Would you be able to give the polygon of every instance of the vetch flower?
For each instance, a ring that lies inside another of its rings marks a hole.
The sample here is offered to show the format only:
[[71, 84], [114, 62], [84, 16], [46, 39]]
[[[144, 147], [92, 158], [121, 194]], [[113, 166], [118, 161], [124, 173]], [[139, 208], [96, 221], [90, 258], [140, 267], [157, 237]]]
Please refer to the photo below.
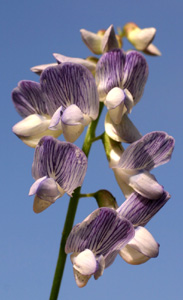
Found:
[[126, 197], [127, 197], [134, 191], [138, 192], [141, 195], [150, 199], [157, 199], [161, 196], [163, 192], [163, 188], [156, 180], [154, 176], [149, 173], [150, 170], [160, 165], [164, 164], [170, 160], [172, 152], [174, 148], [174, 139], [170, 136], [164, 132], [159, 131], [149, 133], [130, 145], [124, 152], [118, 147], [115, 149], [111, 149], [110, 156], [110, 166], [113, 170], [117, 181], [121, 189]]
[[123, 27], [122, 36], [125, 36], [128, 40], [137, 50], [145, 52], [146, 54], [159, 56], [161, 53], [152, 43], [156, 33], [156, 29], [152, 27], [150, 28], [146, 28], [142, 29], [138, 27], [135, 23], [129, 22], [131, 23], [128, 23]]
[[84, 287], [93, 274], [95, 279], [97, 279], [103, 274], [104, 269], [111, 265], [119, 252], [134, 236], [134, 229], [131, 223], [126, 219], [118, 215], [118, 214], [114, 209], [106, 208], [99, 208], [89, 215], [83, 222], [76, 225], [72, 230], [67, 240], [65, 248], [65, 253], [73, 253], [71, 256], [71, 260], [73, 264], [73, 269], [76, 282], [79, 287]]
[[84, 29], [82, 29], [80, 30], [82, 39], [83, 41], [90, 50], [95, 54], [99, 55], [106, 52], [120, 47], [120, 49], [122, 45], [121, 38], [117, 35], [115, 33], [113, 25], [112, 25], [106, 30], [101, 30], [96, 33], [91, 32]]
[[73, 192], [77, 187], [82, 185], [86, 173], [87, 165], [87, 159], [83, 151], [73, 144], [67, 142], [63, 142], [59, 141], [52, 137], [44, 136], [39, 142], [35, 150], [34, 159], [32, 167], [32, 173], [35, 183], [30, 187], [29, 195], [35, 195], [34, 203], [33, 208], [34, 212], [38, 213], [44, 210], [52, 204], [60, 197], [65, 193], [71, 196]]
[[74, 142], [80, 135], [86, 126], [93, 120], [98, 117], [99, 103], [97, 91], [94, 79], [90, 71], [82, 65], [70, 63], [65, 63], [45, 69], [40, 76], [40, 84], [32, 81], [21, 81], [18, 86], [18, 87], [13, 90], [12, 97], [15, 107], [18, 112], [24, 119], [16, 124], [13, 128], [13, 132], [25, 143], [31, 147], [35, 147], [42, 136], [49, 135], [57, 137], [63, 132], [65, 139], [70, 142]]
[[[145, 85], [148, 75], [148, 66], [146, 61], [143, 55], [136, 51], [130, 51], [126, 53], [121, 49], [116, 49], [106, 53], [102, 55], [97, 64], [96, 73], [96, 82], [98, 89], [99, 93], [100, 101], [105, 101], [108, 93], [114, 88], [118, 87], [118, 88], [122, 89], [121, 96], [119, 96], [119, 90], [115, 89], [113, 96], [114, 100], [118, 95], [118, 98], [121, 98], [121, 101], [126, 98], [130, 98], [125, 103], [127, 111], [131, 106], [131, 95], [135, 106], [140, 99], [143, 93]], [[114, 107], [117, 105], [114, 103]], [[112, 102], [112, 100], [109, 101]]]
[[151, 220], [151, 219], [167, 202], [171, 198], [168, 192], [164, 191], [160, 197], [155, 202], [153, 199], [149, 199], [142, 196], [135, 192], [131, 194], [131, 196], [127, 198], [123, 204], [117, 209], [119, 215], [126, 218], [132, 223], [135, 228], [135, 234], [134, 238], [130, 240], [128, 244], [120, 250], [119, 254], [127, 263], [136, 265], [137, 264], [141, 264], [149, 260], [150, 258], [157, 257], [159, 253], [159, 245], [148, 230], [143, 227]]

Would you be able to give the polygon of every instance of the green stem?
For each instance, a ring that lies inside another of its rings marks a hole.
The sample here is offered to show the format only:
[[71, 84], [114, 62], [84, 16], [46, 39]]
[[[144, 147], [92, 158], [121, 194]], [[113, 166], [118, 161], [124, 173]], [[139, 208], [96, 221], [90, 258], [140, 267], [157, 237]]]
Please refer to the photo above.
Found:
[[[73, 196], [70, 199], [70, 200], [67, 213], [63, 230], [62, 235], [59, 252], [56, 268], [50, 295], [50, 300], [56, 300], [58, 297], [60, 287], [63, 275], [67, 255], [65, 252], [65, 246], [67, 238], [73, 226], [75, 216], [80, 196], [80, 193], [81, 187], [78, 187], [74, 192]], [[99, 113], [98, 118], [94, 121], [92, 121], [88, 127], [83, 145], [82, 149], [86, 156], [88, 157], [92, 144], [93, 140], [95, 137], [95, 132], [103, 107], [103, 103], [100, 103]]]

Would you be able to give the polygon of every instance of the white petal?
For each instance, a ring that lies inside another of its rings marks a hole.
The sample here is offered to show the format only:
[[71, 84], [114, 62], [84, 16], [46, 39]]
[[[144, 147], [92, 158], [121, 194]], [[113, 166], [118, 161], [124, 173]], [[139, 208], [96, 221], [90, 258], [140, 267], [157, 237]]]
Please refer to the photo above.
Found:
[[82, 38], [83, 41], [86, 45], [93, 53], [98, 54], [102, 54], [102, 41], [103, 37], [96, 34], [92, 32], [88, 31], [84, 29], [82, 29], [80, 30]]
[[136, 49], [141, 51], [142, 50], [146, 49], [149, 44], [151, 43], [154, 38], [156, 31], [156, 29], [154, 28], [148, 28], [142, 29], [136, 28], [130, 32], [128, 37], [129, 41], [133, 44]]
[[128, 263], [131, 264], [136, 265], [144, 263], [150, 259], [150, 258], [157, 257], [159, 253], [159, 245], [155, 240], [149, 231], [143, 227], [137, 227], [135, 231], [135, 236], [119, 253], [122, 258]]
[[37, 114], [34, 114], [30, 115], [13, 126], [13, 132], [17, 135], [28, 137], [29, 136], [33, 136], [38, 134], [48, 129], [48, 127], [50, 123], [50, 117], [48, 116], [42, 116]]
[[83, 275], [91, 275], [95, 273], [97, 266], [97, 264], [95, 256], [91, 250], [87, 249], [83, 251], [76, 256], [72, 257], [73, 268], [79, 272]]
[[38, 74], [39, 76], [42, 72], [43, 71], [48, 67], [56, 66], [58, 64], [56, 63], [52, 63], [48, 64], [38, 65], [31, 68], [31, 71]]
[[149, 54], [150, 55], [161, 56], [161, 53], [157, 47], [153, 44], [149, 44], [147, 48], [145, 49], [145, 53]]

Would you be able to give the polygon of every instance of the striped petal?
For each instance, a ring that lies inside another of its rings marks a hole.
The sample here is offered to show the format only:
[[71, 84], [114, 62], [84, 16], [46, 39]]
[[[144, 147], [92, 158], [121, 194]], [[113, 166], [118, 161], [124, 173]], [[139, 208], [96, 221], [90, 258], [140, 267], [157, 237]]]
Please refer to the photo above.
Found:
[[125, 169], [135, 169], [142, 170], [140, 169], [150, 170], [160, 165], [164, 164], [170, 160], [172, 152], [174, 148], [174, 139], [166, 133], [161, 131], [152, 132], [147, 134], [140, 139], [129, 146], [124, 152], [119, 162], [117, 167]]
[[52, 110], [52, 116], [58, 107], [62, 106], [64, 111], [69, 105], [74, 104], [78, 106], [83, 113], [89, 116], [93, 119], [97, 119], [99, 107], [99, 102], [95, 82], [93, 77], [89, 70], [82, 65], [69, 63], [65, 63], [51, 68], [47, 68], [42, 74], [40, 78], [41, 85], [43, 90], [47, 95], [51, 104], [50, 110]]
[[128, 89], [132, 96], [135, 104], [139, 101], [143, 93], [146, 81], [147, 81], [148, 73], [148, 66], [146, 61], [143, 55], [140, 53], [136, 51], [129, 51], [126, 55], [123, 77], [122, 83], [123, 89]]
[[53, 55], [58, 62], [61, 63], [68, 63], [66, 62], [80, 64], [86, 67], [89, 71], [93, 73], [94, 72], [96, 67], [96, 63], [93, 62], [86, 59], [77, 58], [69, 57], [59, 54], [55, 53]]
[[47, 99], [46, 95], [42, 92], [40, 84], [32, 81], [20, 81], [18, 85], [12, 92], [12, 99], [14, 104], [17, 111], [23, 118], [33, 114], [45, 115], [49, 115], [49, 112], [47, 106]]
[[161, 197], [155, 201], [153, 201], [150, 199], [145, 198], [137, 193], [135, 192], [127, 199], [125, 201], [117, 210], [118, 214], [126, 218], [135, 226], [145, 226], [150, 220], [166, 203], [170, 198], [170, 196], [168, 192], [164, 191]]
[[100, 101], [104, 101], [108, 93], [112, 88], [117, 87], [123, 88], [122, 85], [123, 74], [124, 70], [125, 60], [125, 54], [123, 50], [117, 49], [106, 53], [102, 55], [102, 56], [99, 60], [96, 67], [96, 82], [98, 89]]
[[159, 245], [155, 240], [149, 231], [143, 227], [138, 226], [135, 230], [135, 235], [133, 239], [119, 252], [120, 255], [127, 263], [135, 265], [141, 264], [145, 262], [151, 258], [154, 258], [158, 256], [159, 252]]
[[116, 38], [116, 37], [113, 25], [112, 25], [105, 31], [102, 41], [102, 53], [104, 53], [110, 51], [114, 49], [119, 48], [117, 39]]
[[35, 180], [36, 180], [44, 176], [46, 176], [54, 179], [63, 190], [71, 196], [75, 188], [82, 185], [86, 173], [87, 165], [87, 159], [84, 153], [76, 146], [70, 143], [65, 142], [61, 142], [51, 137], [46, 136], [41, 139], [35, 150], [34, 159], [32, 167], [32, 173]]
[[131, 121], [126, 114], [122, 117], [121, 121], [119, 124], [115, 124], [110, 117], [109, 111], [106, 115], [105, 122], [105, 130], [108, 136], [112, 139], [118, 142], [132, 143], [140, 139], [141, 137], [141, 135], [135, 126]]
[[86, 249], [90, 249], [93, 253], [94, 252], [96, 257], [103, 255], [105, 259], [112, 251], [117, 251], [127, 244], [129, 240], [133, 237], [134, 233], [133, 227], [129, 221], [123, 218], [119, 218], [115, 210], [108, 208], [99, 208], [90, 215], [81, 223], [75, 226], [72, 230], [67, 240], [65, 249], [66, 253], [73, 252], [81, 252]]

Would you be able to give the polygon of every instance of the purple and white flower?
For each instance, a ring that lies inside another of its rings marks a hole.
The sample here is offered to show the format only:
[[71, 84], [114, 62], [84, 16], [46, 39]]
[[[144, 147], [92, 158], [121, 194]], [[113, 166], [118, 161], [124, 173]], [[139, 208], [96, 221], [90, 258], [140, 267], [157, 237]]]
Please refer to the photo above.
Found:
[[[120, 122], [126, 122], [122, 119], [124, 115], [131, 112], [133, 106], [136, 105], [142, 96], [147, 79], [148, 75], [148, 66], [146, 61], [144, 57], [139, 52], [135, 51], [130, 51], [126, 53], [120, 49], [116, 49], [103, 54], [99, 60], [96, 67], [96, 82], [99, 94], [99, 99], [104, 102], [107, 107], [109, 111], [109, 117], [113, 125], [114, 130], [112, 131], [108, 126], [108, 135], [116, 140], [119, 138], [114, 133], [116, 125], [122, 126]], [[123, 139], [123, 135], [121, 138]]]
[[131, 196], [127, 198], [123, 204], [117, 209], [118, 214], [128, 219], [133, 225], [135, 229], [135, 234], [134, 238], [130, 240], [128, 244], [120, 250], [119, 254], [127, 263], [136, 265], [141, 264], [149, 260], [150, 258], [157, 257], [159, 253], [159, 245], [148, 230], [143, 227], [151, 220], [151, 219], [166, 203], [170, 198], [169, 192], [164, 191], [160, 197], [160, 198], [155, 201], [153, 199], [149, 199], [142, 196], [135, 192], [131, 194]]
[[112, 148], [110, 154], [110, 166], [113, 170], [117, 181], [126, 198], [134, 191], [135, 191], [141, 195], [150, 199], [159, 199], [163, 192], [163, 187], [158, 183], [153, 175], [149, 173], [150, 170], [156, 167], [166, 163], [170, 160], [172, 152], [174, 148], [174, 139], [170, 136], [164, 132], [159, 131], [153, 132], [147, 134], [140, 139], [133, 143], [124, 151], [120, 147]]
[[99, 108], [99, 101], [95, 82], [93, 77], [89, 70], [82, 65], [69, 63], [64, 63], [59, 65], [47, 68], [42, 73], [40, 77], [40, 84], [32, 81], [21, 81], [16, 89], [14, 89], [12, 93], [12, 97], [15, 107], [18, 112], [24, 119], [13, 126], [13, 132], [25, 143], [30, 146], [35, 147], [42, 136], [49, 135], [57, 137], [62, 133], [67, 141], [74, 142], [80, 135], [86, 126], [93, 120], [97, 119]]
[[111, 265], [119, 252], [134, 236], [134, 229], [132, 224], [125, 218], [120, 216], [114, 209], [106, 208], [99, 208], [89, 215], [83, 222], [76, 225], [72, 230], [67, 240], [65, 248], [65, 253], [73, 253], [71, 256], [71, 260], [73, 264], [73, 269], [76, 282], [79, 287], [84, 287], [93, 274], [95, 279], [97, 279], [103, 274], [104, 269]]
[[82, 150], [75, 145], [67, 142], [63, 142], [59, 141], [52, 137], [44, 136], [39, 142], [35, 150], [34, 159], [32, 167], [32, 173], [35, 183], [30, 187], [29, 195], [35, 195], [34, 203], [33, 208], [34, 212], [38, 213], [44, 210], [52, 204], [60, 197], [65, 193], [71, 196], [73, 192], [77, 187], [82, 185], [86, 173], [87, 165], [87, 159], [85, 155]]

